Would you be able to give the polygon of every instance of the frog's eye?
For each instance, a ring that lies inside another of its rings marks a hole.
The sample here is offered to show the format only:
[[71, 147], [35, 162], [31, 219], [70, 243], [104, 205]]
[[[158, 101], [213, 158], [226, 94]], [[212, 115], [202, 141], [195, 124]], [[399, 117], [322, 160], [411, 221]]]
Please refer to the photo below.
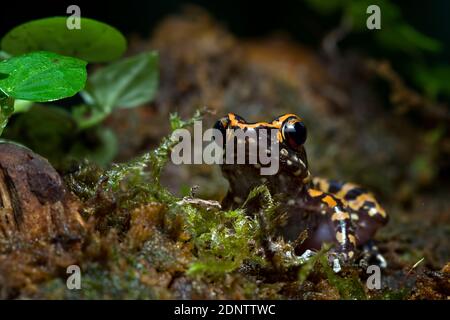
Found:
[[307, 132], [306, 127], [302, 121], [296, 120], [286, 120], [282, 127], [282, 135], [285, 142], [293, 149], [297, 149], [305, 143], [307, 136]]

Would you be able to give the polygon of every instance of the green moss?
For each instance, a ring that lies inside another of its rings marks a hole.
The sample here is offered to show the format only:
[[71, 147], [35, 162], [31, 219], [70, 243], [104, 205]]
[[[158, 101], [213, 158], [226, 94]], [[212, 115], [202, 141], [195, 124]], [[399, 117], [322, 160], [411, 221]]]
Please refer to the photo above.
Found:
[[[279, 223], [278, 219], [279, 217], [276, 210], [279, 204], [273, 199], [271, 195], [269, 190], [266, 185], [260, 185], [253, 189], [249, 194], [247, 198], [242, 207], [244, 208], [251, 203], [256, 201], [259, 202], [261, 209], [258, 216], [261, 227], [265, 229], [260, 231], [260, 236], [273, 236], [276, 228]], [[262, 235], [261, 232], [265, 232]]]
[[[206, 275], [217, 276], [221, 276], [236, 270], [242, 265], [245, 260], [252, 261], [258, 263], [264, 263], [264, 259], [258, 254], [259, 238], [261, 233], [260, 226], [257, 220], [246, 215], [245, 210], [241, 209], [225, 211], [215, 211], [189, 206], [185, 207], [187, 231], [191, 234], [196, 251], [197, 260], [192, 263], [189, 268], [188, 274], [192, 276]], [[249, 199], [255, 196], [250, 195]]]
[[261, 261], [261, 258], [256, 255], [255, 246], [254, 235], [258, 233], [257, 228], [257, 223], [252, 219], [245, 215], [243, 210], [220, 211], [216, 212], [195, 209], [191, 207], [186, 210], [186, 217], [187, 229], [192, 236], [192, 240], [196, 249], [198, 259], [189, 267], [188, 274], [193, 275], [207, 274], [214, 275], [218, 275], [228, 273], [233, 271], [240, 267], [245, 259]]
[[148, 299], [156, 299], [157, 297], [153, 288], [147, 286], [140, 281], [139, 274], [139, 270], [128, 269], [123, 272], [118, 273], [107, 270], [104, 266], [97, 264], [88, 265], [86, 272], [82, 272], [81, 285], [81, 290], [71, 290], [67, 289], [64, 279], [54, 279], [41, 288], [40, 294], [48, 298], [57, 299]]
[[315, 268], [316, 268], [318, 264], [323, 258], [326, 259], [326, 256], [328, 252], [331, 247], [332, 246], [328, 244], [324, 244], [321, 249], [320, 251], [319, 251], [305, 262], [299, 269], [298, 274], [298, 279], [300, 284], [304, 283], [304, 282]]
[[183, 247], [182, 243], [171, 241], [168, 237], [157, 231], [152, 234], [152, 235], [144, 244], [138, 255], [138, 256], [146, 261], [154, 268], [159, 271], [178, 272], [185, 271], [186, 266], [191, 257]]
[[299, 268], [298, 278], [301, 285], [304, 282], [312, 272], [323, 272], [329, 283], [338, 290], [341, 299], [350, 300], [356, 300], [367, 299], [363, 285], [358, 277], [353, 274], [349, 274], [335, 273], [331, 267], [328, 260], [329, 252], [332, 246], [329, 244], [324, 244], [321, 250], [313, 256]]
[[398, 290], [388, 290], [384, 291], [382, 295], [378, 298], [385, 300], [404, 300], [410, 295], [411, 291], [411, 289], [406, 287]]
[[[205, 275], [222, 276], [228, 273], [235, 271], [244, 264], [252, 264], [264, 269], [269, 269], [273, 272], [286, 271], [299, 266], [306, 261], [295, 254], [293, 245], [276, 236], [276, 229], [280, 222], [280, 215], [276, 210], [278, 206], [265, 185], [261, 185], [252, 190], [240, 209], [225, 211], [211, 211], [195, 208], [191, 206], [185, 209], [186, 215], [187, 230], [191, 235], [196, 251], [197, 260], [192, 263], [188, 271], [188, 275]], [[257, 212], [248, 215], [247, 210], [250, 203], [253, 207], [258, 207]]]
[[[118, 164], [114, 164], [111, 169], [105, 172], [102, 178], [105, 183], [106, 190], [116, 192], [124, 188], [124, 184], [130, 188], [149, 194], [153, 195], [154, 200], [161, 200], [170, 204], [174, 203], [176, 198], [170, 194], [167, 190], [160, 185], [160, 175], [162, 170], [169, 158], [171, 149], [178, 143], [178, 139], [173, 139], [171, 135], [164, 138], [158, 147], [154, 150], [126, 163]], [[186, 121], [181, 120], [176, 113], [170, 115], [171, 130], [175, 130], [189, 127], [196, 121], [201, 120], [204, 111], [197, 110], [194, 116], [190, 120]], [[142, 199], [138, 203], [143, 203]]]
[[330, 266], [326, 255], [322, 255], [320, 259], [321, 265], [331, 285], [332, 285], [338, 289], [341, 299], [350, 300], [363, 300], [367, 299], [364, 289], [364, 287], [359, 278], [355, 274], [341, 276], [341, 275], [334, 272]]

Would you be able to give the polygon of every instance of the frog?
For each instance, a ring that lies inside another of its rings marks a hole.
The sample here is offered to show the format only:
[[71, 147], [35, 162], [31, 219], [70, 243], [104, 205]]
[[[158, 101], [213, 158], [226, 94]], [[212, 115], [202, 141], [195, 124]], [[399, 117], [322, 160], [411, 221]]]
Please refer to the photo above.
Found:
[[[371, 192], [357, 184], [312, 176], [310, 172], [305, 145], [307, 138], [306, 124], [300, 116], [290, 113], [277, 117], [270, 122], [248, 122], [242, 117], [234, 113], [229, 113], [215, 123], [214, 128], [220, 131], [223, 137], [223, 150], [225, 159], [229, 134], [237, 129], [258, 134], [264, 130], [277, 130], [274, 143], [278, 148], [278, 171], [271, 175], [261, 175], [261, 163], [228, 163], [224, 161], [220, 164], [222, 173], [229, 183], [229, 189], [221, 204], [225, 208], [240, 208], [251, 191], [259, 185], [266, 185], [270, 193], [279, 199], [280, 206], [286, 217], [284, 225], [280, 227], [279, 233], [293, 244], [301, 233], [306, 231], [307, 237], [295, 247], [295, 253], [300, 255], [308, 251], [318, 252], [324, 243], [333, 244], [332, 255], [342, 263], [354, 262], [357, 253], [364, 253], [376, 258], [380, 266], [385, 267], [387, 262], [380, 254], [373, 240], [376, 232], [388, 222], [389, 218], [385, 210]], [[270, 154], [269, 144], [261, 146], [258, 139], [259, 147], [266, 148], [265, 153]], [[245, 148], [247, 155], [251, 148]]]

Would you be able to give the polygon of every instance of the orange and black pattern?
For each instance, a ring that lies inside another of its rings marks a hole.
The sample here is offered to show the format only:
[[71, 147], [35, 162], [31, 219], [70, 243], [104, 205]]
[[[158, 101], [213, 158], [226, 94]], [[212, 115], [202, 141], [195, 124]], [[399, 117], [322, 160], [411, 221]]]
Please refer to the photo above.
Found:
[[[380, 205], [373, 194], [369, 192], [365, 189], [353, 183], [345, 183], [334, 180], [328, 180], [323, 178], [315, 177], [313, 179], [313, 184], [314, 188], [334, 195], [342, 201], [345, 206], [351, 209], [354, 214], [360, 213], [364, 213], [368, 216], [381, 222], [387, 222], [387, 216], [385, 210]], [[358, 217], [354, 215], [354, 220], [358, 220]]]

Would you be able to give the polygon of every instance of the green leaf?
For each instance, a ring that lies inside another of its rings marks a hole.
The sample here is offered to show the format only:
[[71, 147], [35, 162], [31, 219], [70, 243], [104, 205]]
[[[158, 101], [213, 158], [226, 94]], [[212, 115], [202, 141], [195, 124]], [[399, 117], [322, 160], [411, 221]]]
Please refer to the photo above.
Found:
[[118, 107], [125, 108], [130, 108], [138, 106], [151, 101], [154, 97], [158, 86], [158, 55], [154, 52], [141, 54], [115, 62], [95, 72], [89, 79], [85, 91], [80, 92], [89, 108], [85, 106], [78, 107], [74, 111], [74, 116], [81, 127], [84, 128], [97, 124], [110, 114], [114, 108]]
[[96, 105], [80, 104], [82, 105], [77, 105], [73, 107], [72, 111], [72, 115], [74, 119], [78, 125], [79, 129], [85, 129], [94, 126], [99, 123], [108, 116], [109, 113], [105, 110]]
[[0, 92], [0, 135], [1, 135], [8, 122], [10, 116], [13, 114], [14, 110], [14, 99], [10, 97], [3, 96]]
[[115, 62], [98, 71], [89, 79], [86, 91], [93, 99], [97, 104], [107, 109], [111, 109], [115, 107], [130, 108], [138, 106], [151, 101], [155, 95], [158, 83], [158, 55], [154, 52], [141, 54]]
[[52, 17], [31, 21], [16, 27], [7, 33], [2, 40], [1, 44], [2, 50], [14, 55], [19, 55], [34, 51], [50, 51], [64, 55], [76, 57], [91, 62], [105, 62], [115, 60], [122, 56], [125, 51], [127, 46], [125, 38], [117, 29], [104, 23], [88, 18], [80, 18], [81, 29], [67, 29], [67, 17]]
[[13, 98], [38, 102], [44, 102], [56, 100], [72, 96], [84, 87], [86, 80], [86, 62], [78, 59], [64, 56], [49, 52], [34, 52], [32, 53], [15, 57], [0, 62], [0, 74], [7, 75], [0, 78], [0, 89], [5, 94]]
[[375, 36], [380, 45], [389, 50], [408, 54], [415, 53], [422, 51], [433, 53], [441, 52], [442, 46], [440, 42], [419, 32], [410, 25], [401, 23], [392, 27], [389, 31], [377, 32]]

